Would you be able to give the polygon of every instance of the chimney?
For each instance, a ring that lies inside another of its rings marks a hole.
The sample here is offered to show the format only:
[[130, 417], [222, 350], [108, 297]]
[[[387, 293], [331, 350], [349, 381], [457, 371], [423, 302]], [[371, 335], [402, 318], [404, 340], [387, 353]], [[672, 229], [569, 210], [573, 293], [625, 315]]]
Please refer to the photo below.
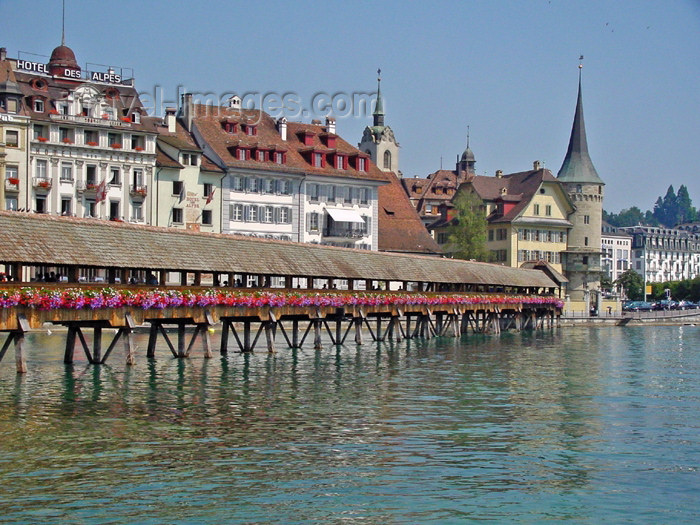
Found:
[[537, 160], [533, 162], [533, 170], [535, 170], [535, 171], [540, 169], [540, 162], [541, 161]]
[[6, 60], [7, 51], [5, 47], [1, 47], [3, 48], [0, 48], [0, 61], [2, 61]]
[[336, 134], [336, 122], [335, 118], [331, 117], [326, 117], [326, 129], [328, 133]]
[[288, 140], [287, 139], [287, 120], [285, 117], [281, 117], [277, 122], [278, 126], [278, 130], [281, 138], [284, 141]]
[[176, 108], [172, 107], [166, 107], [165, 112], [166, 113], [165, 122], [169, 133], [175, 133], [176, 129]]
[[503, 175], [503, 171], [501, 170], [496, 170], [495, 174], [496, 178], [502, 178]]
[[192, 99], [192, 93], [185, 93], [182, 95], [181, 106], [182, 118], [187, 131], [191, 131], [192, 125], [193, 116]]

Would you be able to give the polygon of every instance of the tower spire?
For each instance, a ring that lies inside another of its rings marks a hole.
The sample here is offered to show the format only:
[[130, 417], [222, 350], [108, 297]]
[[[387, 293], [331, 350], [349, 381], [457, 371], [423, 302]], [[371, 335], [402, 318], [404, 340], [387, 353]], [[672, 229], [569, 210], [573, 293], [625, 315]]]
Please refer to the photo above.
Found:
[[377, 72], [378, 78], [377, 99], [373, 116], [374, 126], [384, 126], [384, 119], [383, 100], [381, 94], [381, 69], [378, 69]]
[[582, 94], [582, 67], [583, 54], [579, 59], [579, 74], [578, 95], [573, 124], [568, 149], [564, 160], [558, 173], [557, 178], [563, 182], [578, 182], [585, 183], [604, 184], [592, 163], [588, 150], [583, 111]]
[[62, 3], [62, 36], [61, 45], [65, 47], [65, 0], [63, 0]]

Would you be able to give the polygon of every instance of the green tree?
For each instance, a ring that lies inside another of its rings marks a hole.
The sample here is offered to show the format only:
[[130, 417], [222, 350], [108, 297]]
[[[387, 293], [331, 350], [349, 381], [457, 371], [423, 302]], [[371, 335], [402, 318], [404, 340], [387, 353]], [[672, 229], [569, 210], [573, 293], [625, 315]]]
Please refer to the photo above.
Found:
[[615, 282], [615, 284], [622, 287], [627, 297], [632, 300], [642, 300], [644, 296], [644, 282], [642, 276], [632, 269], [627, 269]]
[[677, 211], [675, 219], [675, 224], [681, 224], [689, 222], [694, 222], [697, 218], [697, 213], [695, 209], [692, 205], [692, 202], [688, 191], [686, 185], [681, 185], [676, 195], [676, 207]]
[[634, 226], [645, 223], [645, 216], [638, 207], [634, 206], [630, 208], [621, 210], [618, 214], [612, 213], [608, 214], [604, 212], [603, 219], [613, 226], [617, 227]]
[[455, 214], [454, 219], [448, 228], [448, 249], [457, 259], [472, 259], [480, 261], [489, 261], [490, 253], [486, 245], [487, 223], [482, 201], [478, 196], [471, 192], [462, 191], [453, 201]]

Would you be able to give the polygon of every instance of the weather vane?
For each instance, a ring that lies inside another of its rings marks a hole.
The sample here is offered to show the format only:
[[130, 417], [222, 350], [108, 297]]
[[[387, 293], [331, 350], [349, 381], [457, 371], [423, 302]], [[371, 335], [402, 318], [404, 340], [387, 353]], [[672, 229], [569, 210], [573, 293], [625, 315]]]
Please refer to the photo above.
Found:
[[579, 60], [579, 69], [582, 69], [583, 65], [582, 64], [582, 60], [583, 62], [584, 56], [582, 55], [580, 55]]
[[381, 80], [381, 70], [379, 67], [377, 71], [378, 76], [378, 80]]

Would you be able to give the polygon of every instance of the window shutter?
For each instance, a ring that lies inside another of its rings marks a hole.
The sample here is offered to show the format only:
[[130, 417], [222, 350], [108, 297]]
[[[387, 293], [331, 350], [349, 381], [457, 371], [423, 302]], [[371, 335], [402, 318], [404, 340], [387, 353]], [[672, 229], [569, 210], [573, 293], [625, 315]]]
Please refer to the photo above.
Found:
[[326, 185], [319, 185], [318, 196], [319, 194], [319, 201], [322, 202], [327, 202], [327, 189]]
[[230, 204], [228, 209], [229, 215], [229, 220], [232, 220], [234, 216], [234, 205], [232, 204]]
[[311, 231], [311, 223], [310, 216], [311, 218], [311, 213], [307, 212], [306, 215], [306, 231], [309, 232]]
[[286, 210], [287, 210], [286, 223], [287, 224], [291, 224], [292, 222], [292, 209], [291, 207], [287, 207]]
[[274, 222], [276, 223], [280, 223], [280, 210], [279, 208], [275, 208], [274, 211]]
[[365, 230], [367, 234], [371, 234], [371, 217], [367, 216], [365, 218], [366, 230]]

